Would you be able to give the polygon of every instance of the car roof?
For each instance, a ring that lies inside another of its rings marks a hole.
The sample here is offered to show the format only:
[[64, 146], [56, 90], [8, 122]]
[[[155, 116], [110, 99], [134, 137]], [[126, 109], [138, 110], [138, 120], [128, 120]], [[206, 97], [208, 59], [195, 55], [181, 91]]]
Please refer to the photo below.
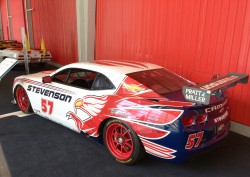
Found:
[[137, 72], [145, 70], [149, 70], [154, 69], [161, 68], [163, 67], [154, 64], [145, 62], [125, 61], [105, 60], [94, 60], [96, 61], [87, 62], [83, 62], [73, 63], [65, 66], [64, 69], [67, 68], [82, 68], [100, 72], [104, 74], [107, 73], [113, 72], [114, 73], [118, 73], [124, 75], [135, 72]]

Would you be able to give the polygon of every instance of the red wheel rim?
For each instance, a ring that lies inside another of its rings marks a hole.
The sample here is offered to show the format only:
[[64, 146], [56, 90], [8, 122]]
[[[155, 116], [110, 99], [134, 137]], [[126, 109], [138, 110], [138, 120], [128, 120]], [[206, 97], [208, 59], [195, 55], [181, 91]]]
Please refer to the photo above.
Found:
[[25, 92], [24, 88], [20, 87], [18, 87], [16, 91], [16, 97], [18, 104], [20, 108], [20, 109], [24, 111], [27, 110], [28, 106], [28, 97], [26, 91]]
[[130, 131], [124, 126], [118, 123], [114, 123], [108, 126], [106, 133], [106, 142], [109, 149], [114, 156], [119, 159], [122, 160], [128, 159], [132, 154], [134, 147], [133, 140]]

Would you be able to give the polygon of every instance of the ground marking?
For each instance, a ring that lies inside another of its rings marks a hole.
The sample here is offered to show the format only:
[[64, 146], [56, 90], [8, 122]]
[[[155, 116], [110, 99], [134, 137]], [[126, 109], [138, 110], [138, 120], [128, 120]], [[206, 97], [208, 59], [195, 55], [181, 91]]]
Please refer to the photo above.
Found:
[[0, 115], [0, 119], [5, 118], [12, 116], [23, 117], [29, 116], [30, 115], [34, 113], [29, 114], [25, 113], [24, 113], [21, 111], [18, 111], [10, 113]]

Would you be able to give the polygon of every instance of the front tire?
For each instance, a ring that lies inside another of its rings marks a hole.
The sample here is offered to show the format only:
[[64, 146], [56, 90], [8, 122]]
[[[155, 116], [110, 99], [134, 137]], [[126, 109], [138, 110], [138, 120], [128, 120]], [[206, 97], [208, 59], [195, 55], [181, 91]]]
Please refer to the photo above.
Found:
[[109, 151], [115, 158], [118, 162], [126, 164], [131, 164], [136, 162], [141, 159], [144, 155], [145, 151], [139, 138], [135, 132], [126, 124], [119, 120], [115, 119], [111, 119], [105, 124], [103, 137], [105, 145]]
[[15, 92], [15, 97], [19, 107], [24, 113], [28, 113], [32, 112], [32, 108], [27, 94], [24, 88], [23, 87], [19, 85], [16, 89]]

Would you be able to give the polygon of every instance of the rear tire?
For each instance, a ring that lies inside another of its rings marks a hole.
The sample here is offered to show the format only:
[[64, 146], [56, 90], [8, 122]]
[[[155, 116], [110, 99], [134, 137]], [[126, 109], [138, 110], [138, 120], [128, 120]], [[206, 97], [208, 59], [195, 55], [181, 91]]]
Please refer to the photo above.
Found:
[[28, 96], [25, 90], [22, 86], [19, 85], [15, 90], [15, 97], [18, 105], [21, 110], [25, 113], [29, 113], [33, 112]]
[[104, 129], [103, 138], [105, 145], [109, 151], [115, 158], [118, 162], [125, 164], [131, 164], [136, 162], [142, 158], [144, 156], [145, 152], [144, 148], [138, 136], [137, 135], [128, 125], [121, 121], [116, 119], [111, 119], [105, 124]]

